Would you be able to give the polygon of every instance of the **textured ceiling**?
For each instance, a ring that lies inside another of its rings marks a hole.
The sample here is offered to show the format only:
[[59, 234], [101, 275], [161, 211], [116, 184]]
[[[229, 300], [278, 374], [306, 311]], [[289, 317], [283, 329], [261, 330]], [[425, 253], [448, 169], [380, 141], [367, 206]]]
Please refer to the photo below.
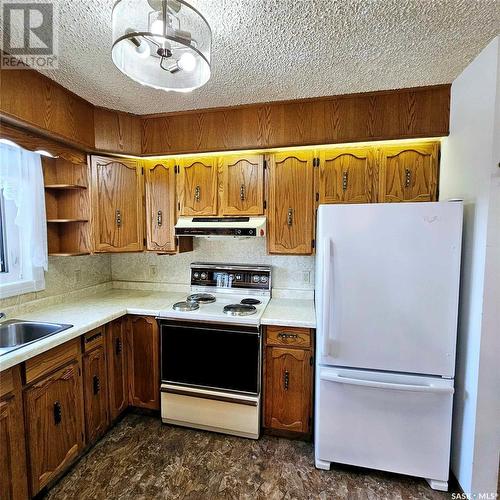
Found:
[[500, 1], [494, 0], [191, 0], [192, 4], [205, 15], [213, 31], [212, 78], [205, 86], [189, 94], [181, 94], [150, 89], [133, 82], [115, 68], [110, 58], [111, 35], [111, 12], [114, 0], [53, 0], [60, 5], [59, 69], [47, 75], [94, 104], [139, 114], [153, 113], [318, 96], [417, 86], [451, 82], [461, 71], [500, 30]]

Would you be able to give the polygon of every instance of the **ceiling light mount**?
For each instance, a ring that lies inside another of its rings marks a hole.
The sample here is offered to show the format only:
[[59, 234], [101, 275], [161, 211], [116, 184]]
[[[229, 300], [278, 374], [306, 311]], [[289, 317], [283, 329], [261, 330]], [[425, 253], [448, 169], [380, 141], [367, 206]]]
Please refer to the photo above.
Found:
[[118, 0], [115, 4], [112, 15], [113, 29], [112, 60], [119, 70], [132, 79], [144, 85], [159, 89], [186, 92], [201, 87], [209, 80], [211, 72], [210, 56], [212, 33], [206, 19], [195, 9], [183, 0]]

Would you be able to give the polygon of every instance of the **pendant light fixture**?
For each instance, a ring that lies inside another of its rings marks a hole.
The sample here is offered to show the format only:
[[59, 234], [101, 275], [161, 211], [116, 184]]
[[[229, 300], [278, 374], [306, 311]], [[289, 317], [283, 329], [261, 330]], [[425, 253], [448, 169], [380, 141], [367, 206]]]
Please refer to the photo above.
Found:
[[189, 92], [204, 85], [210, 78], [211, 29], [204, 17], [184, 0], [117, 0], [112, 11], [113, 35], [112, 60], [119, 70], [132, 79], [144, 85], [159, 89], [183, 92]]

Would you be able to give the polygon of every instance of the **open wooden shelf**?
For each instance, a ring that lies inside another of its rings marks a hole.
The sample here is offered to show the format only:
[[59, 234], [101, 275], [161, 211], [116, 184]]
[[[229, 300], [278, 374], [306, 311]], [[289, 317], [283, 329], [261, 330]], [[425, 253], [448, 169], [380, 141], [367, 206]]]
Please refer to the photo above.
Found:
[[47, 227], [48, 253], [52, 256], [65, 256], [88, 255], [92, 252], [89, 218], [90, 220], [90, 199], [88, 190], [89, 180], [89, 166], [84, 163], [74, 163], [65, 159], [44, 157], [42, 161], [44, 174]]
[[88, 219], [69, 218], [61, 219], [47, 219], [47, 222], [50, 223], [65, 223], [84, 222], [88, 222]]
[[63, 190], [70, 190], [87, 189], [87, 186], [83, 185], [75, 184], [46, 184], [44, 189]]

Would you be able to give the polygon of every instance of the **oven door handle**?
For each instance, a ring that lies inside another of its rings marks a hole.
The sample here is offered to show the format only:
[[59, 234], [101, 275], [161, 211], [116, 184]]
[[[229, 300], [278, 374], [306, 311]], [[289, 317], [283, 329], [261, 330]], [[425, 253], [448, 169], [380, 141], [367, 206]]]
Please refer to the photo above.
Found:
[[258, 406], [258, 402], [254, 400], [245, 399], [241, 399], [236, 397], [232, 397], [228, 395], [211, 394], [204, 392], [191, 391], [169, 387], [162, 386], [160, 390], [164, 393], [166, 393], [184, 396], [194, 397], [211, 400], [226, 402], [254, 407]]

